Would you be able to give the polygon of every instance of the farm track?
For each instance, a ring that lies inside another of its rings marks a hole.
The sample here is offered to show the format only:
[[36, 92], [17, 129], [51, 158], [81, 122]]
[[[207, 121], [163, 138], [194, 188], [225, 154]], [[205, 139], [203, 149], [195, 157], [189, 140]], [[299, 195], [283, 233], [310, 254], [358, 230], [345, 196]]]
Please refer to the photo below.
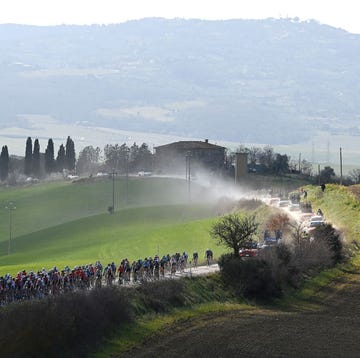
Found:
[[359, 328], [360, 308], [360, 271], [346, 274], [330, 287], [323, 289], [319, 296], [301, 304], [302, 309], [257, 308], [253, 310], [241, 310], [222, 313], [218, 315], [204, 316], [173, 327], [153, 338], [143, 346], [128, 352], [133, 358], [142, 357], [178, 357], [180, 353], [186, 356], [211, 357], [342, 357], [359, 357], [360, 347], [360, 332]]

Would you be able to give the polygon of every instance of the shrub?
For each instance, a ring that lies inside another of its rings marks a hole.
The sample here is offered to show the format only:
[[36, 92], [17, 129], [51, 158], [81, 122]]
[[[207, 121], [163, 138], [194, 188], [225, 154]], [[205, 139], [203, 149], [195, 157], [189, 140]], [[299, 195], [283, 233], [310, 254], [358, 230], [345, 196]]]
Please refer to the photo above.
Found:
[[17, 357], [79, 357], [86, 356], [88, 347], [92, 347], [115, 328], [119, 328], [123, 323], [131, 321], [132, 317], [129, 304], [125, 292], [114, 288], [103, 288], [103, 289], [64, 295], [49, 298], [38, 301], [20, 302], [0, 309], [0, 334], [1, 356]]
[[341, 240], [340, 235], [330, 224], [326, 224], [318, 227], [314, 230], [313, 235], [315, 242], [323, 243], [322, 244], [327, 246], [331, 253], [331, 258], [334, 264], [338, 263], [342, 261], [343, 257], [342, 251], [343, 247]]
[[139, 313], [148, 313], [149, 311], [164, 312], [174, 307], [183, 306], [185, 301], [184, 290], [184, 283], [180, 280], [160, 280], [156, 282], [146, 282], [135, 288], [135, 310]]
[[221, 255], [219, 261], [220, 273], [225, 284], [226, 284], [233, 288], [237, 294], [242, 295], [247, 298], [262, 298], [279, 296], [281, 292], [281, 288], [276, 281], [273, 276], [271, 268], [265, 260], [254, 258], [246, 259], [242, 259], [231, 254]]
[[297, 269], [302, 272], [306, 272], [311, 269], [315, 269], [319, 270], [328, 267], [330, 267], [332, 262], [331, 257], [331, 253], [329, 248], [327, 244], [322, 240], [313, 239], [305, 238], [297, 242], [294, 242], [292, 246], [292, 256], [291, 265]]
[[275, 246], [271, 246], [261, 250], [258, 257], [265, 261], [271, 269], [273, 280], [284, 290], [286, 286], [296, 286], [299, 280], [299, 270], [292, 265], [293, 255], [291, 251], [287, 245], [283, 244], [280, 244]]

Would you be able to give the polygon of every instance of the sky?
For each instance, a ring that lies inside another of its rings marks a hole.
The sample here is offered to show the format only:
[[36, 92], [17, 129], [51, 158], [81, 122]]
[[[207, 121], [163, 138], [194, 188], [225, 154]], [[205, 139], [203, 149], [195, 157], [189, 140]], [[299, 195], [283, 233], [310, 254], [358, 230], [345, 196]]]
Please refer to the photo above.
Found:
[[125, 22], [129, 20], [150, 17], [179, 18], [191, 18], [215, 20], [222, 19], [259, 19], [271, 17], [275, 18], [298, 17], [302, 20], [314, 19], [321, 23], [344, 29], [353, 33], [360, 33], [359, 9], [360, 4], [359, 0], [1, 0], [0, 7], [0, 23], [12, 23], [37, 25], [80, 24], [104, 24]]

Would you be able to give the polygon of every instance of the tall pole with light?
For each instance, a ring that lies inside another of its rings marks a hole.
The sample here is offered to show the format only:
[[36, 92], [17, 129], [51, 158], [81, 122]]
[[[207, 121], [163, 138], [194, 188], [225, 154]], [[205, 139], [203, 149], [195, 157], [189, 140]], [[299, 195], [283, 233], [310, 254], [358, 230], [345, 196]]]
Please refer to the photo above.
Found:
[[17, 209], [16, 208], [15, 204], [13, 202], [9, 202], [5, 207], [5, 209], [7, 209], [9, 213], [9, 233], [8, 250], [8, 255], [12, 254], [11, 253], [11, 249], [12, 231], [12, 212]]

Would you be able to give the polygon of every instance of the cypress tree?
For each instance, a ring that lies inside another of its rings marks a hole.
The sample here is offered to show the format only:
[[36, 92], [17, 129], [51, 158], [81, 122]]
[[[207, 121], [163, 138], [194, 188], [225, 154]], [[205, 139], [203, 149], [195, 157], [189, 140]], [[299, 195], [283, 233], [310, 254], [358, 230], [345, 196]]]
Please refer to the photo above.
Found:
[[28, 137], [26, 143], [25, 157], [24, 170], [25, 175], [31, 175], [32, 171], [32, 141], [31, 137]]
[[63, 144], [61, 144], [59, 148], [56, 160], [56, 166], [59, 172], [66, 168], [65, 163], [66, 165], [65, 158], [65, 148]]
[[68, 136], [66, 144], [66, 151], [65, 155], [66, 159], [66, 168], [70, 170], [74, 170], [75, 168], [75, 164], [76, 160], [75, 155], [75, 148], [73, 140]]
[[38, 139], [35, 139], [34, 144], [33, 154], [32, 159], [32, 173], [35, 175], [33, 176], [39, 177], [40, 175], [40, 145]]
[[0, 179], [3, 181], [7, 179], [9, 172], [9, 157], [8, 148], [6, 145], [2, 147], [2, 150], [0, 156]]
[[54, 149], [54, 144], [52, 139], [51, 138], [48, 140], [48, 144], [47, 147], [45, 151], [45, 169], [46, 173], [50, 174], [50, 173], [54, 172], [55, 168]]

